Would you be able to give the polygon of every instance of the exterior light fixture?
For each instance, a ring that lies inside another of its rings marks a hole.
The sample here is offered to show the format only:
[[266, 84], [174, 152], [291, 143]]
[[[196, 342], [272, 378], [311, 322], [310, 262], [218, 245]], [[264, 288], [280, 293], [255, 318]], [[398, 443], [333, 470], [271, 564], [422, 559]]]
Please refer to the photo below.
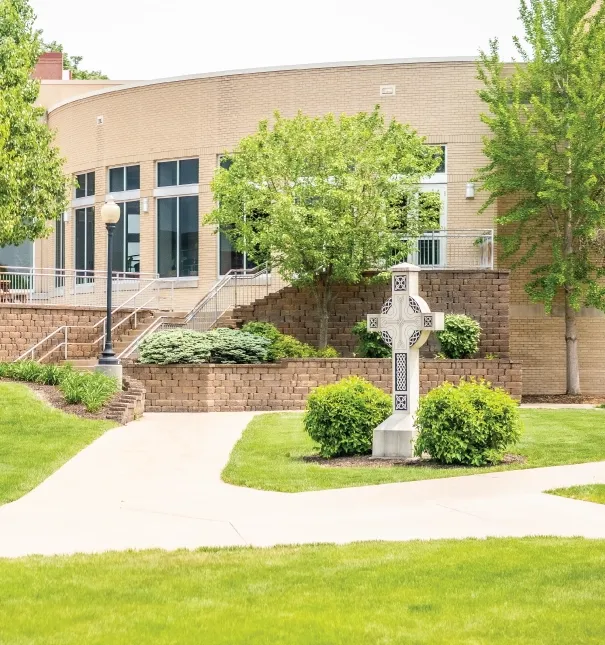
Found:
[[466, 199], [474, 199], [475, 197], [475, 183], [471, 182], [468, 182], [466, 186]]

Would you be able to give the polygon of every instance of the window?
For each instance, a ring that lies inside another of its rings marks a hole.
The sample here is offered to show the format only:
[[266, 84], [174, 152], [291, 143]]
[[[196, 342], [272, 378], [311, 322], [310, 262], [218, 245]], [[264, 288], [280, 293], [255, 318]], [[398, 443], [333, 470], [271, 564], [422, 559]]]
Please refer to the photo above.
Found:
[[447, 153], [445, 145], [441, 145], [437, 146], [433, 146], [438, 150], [435, 155], [440, 157], [440, 164], [436, 170], [435, 169], [435, 174], [442, 174], [446, 173], [446, 167]]
[[65, 219], [63, 214], [56, 222], [55, 231], [55, 267], [58, 271], [55, 280], [57, 288], [58, 287], [64, 286], [64, 278], [61, 270], [65, 269]]
[[114, 168], [109, 169], [109, 193], [115, 193], [141, 189], [140, 188], [140, 167], [139, 165]]
[[115, 228], [113, 246], [113, 256], [112, 263], [114, 272], [119, 273], [137, 274], [140, 273], [140, 201], [133, 201], [131, 202], [123, 202], [118, 204], [121, 214], [120, 219]]
[[8, 245], [0, 248], [0, 267], [9, 267], [32, 268], [33, 266], [34, 245], [32, 241], [27, 241], [18, 246], [14, 246]]
[[75, 210], [75, 266], [77, 273], [77, 283], [83, 283], [92, 281], [93, 276], [88, 274], [94, 272], [95, 229], [94, 207], [89, 207]]
[[95, 195], [95, 173], [93, 170], [92, 172], [84, 173], [76, 175], [77, 184], [75, 192], [75, 198], [78, 199], [93, 196]]
[[160, 277], [174, 277], [178, 278], [198, 276], [199, 254], [199, 209], [197, 196], [183, 196], [185, 197], [162, 198], [157, 200], [157, 224], [158, 228], [157, 257], [157, 269]]
[[193, 185], [199, 183], [199, 159], [187, 159], [176, 161], [158, 162], [157, 167], [157, 187], [163, 187]]

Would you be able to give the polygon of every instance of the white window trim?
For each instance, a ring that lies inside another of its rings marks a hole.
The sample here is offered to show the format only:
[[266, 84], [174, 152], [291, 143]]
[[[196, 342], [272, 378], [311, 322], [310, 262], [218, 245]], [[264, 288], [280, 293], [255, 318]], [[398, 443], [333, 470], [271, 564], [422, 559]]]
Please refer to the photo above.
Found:
[[198, 184], [187, 184], [189, 185], [177, 186], [171, 186], [156, 188], [154, 190], [153, 196], [156, 198], [160, 198], [184, 196], [195, 196], [199, 195], [200, 185]]
[[[174, 282], [177, 289], [179, 284], [182, 287], [197, 287], [200, 277], [200, 257], [201, 241], [200, 237], [201, 229], [199, 223], [199, 196], [196, 192], [195, 194], [159, 196], [155, 201], [155, 228], [154, 232], [155, 244], [155, 264], [156, 274], [159, 280], [169, 282]], [[176, 216], [177, 228], [177, 268], [180, 263], [180, 255], [181, 251], [180, 244], [180, 201], [178, 198], [182, 196], [198, 196], [198, 276], [183, 276], [163, 277], [159, 276], [159, 250], [158, 246], [159, 242], [158, 226], [159, 222], [159, 211], [158, 200], [165, 198], [177, 198], [177, 218]]]
[[95, 204], [95, 196], [93, 195], [91, 196], [85, 197], [72, 200], [71, 204], [74, 209], [78, 209], [96, 205]]
[[132, 190], [128, 191], [109, 193], [105, 195], [105, 201], [113, 200], [117, 203], [119, 202], [136, 201], [141, 199], [141, 190]]
[[[198, 160], [198, 165], [201, 158], [194, 156], [192, 157], [188, 157], [156, 160], [155, 165], [155, 190], [160, 191], [168, 189], [175, 189], [186, 188], [191, 189], [196, 186], [199, 193], [199, 165], [198, 166], [198, 181], [194, 184], [188, 184], [180, 185], [180, 161]], [[159, 164], [164, 163], [172, 163], [176, 162], [177, 166], [177, 181], [176, 185], [160, 187], [159, 184]], [[172, 195], [180, 195], [181, 193], [172, 193]], [[160, 198], [165, 195], [159, 194]], [[190, 193], [183, 193], [186, 194], [192, 194]]]

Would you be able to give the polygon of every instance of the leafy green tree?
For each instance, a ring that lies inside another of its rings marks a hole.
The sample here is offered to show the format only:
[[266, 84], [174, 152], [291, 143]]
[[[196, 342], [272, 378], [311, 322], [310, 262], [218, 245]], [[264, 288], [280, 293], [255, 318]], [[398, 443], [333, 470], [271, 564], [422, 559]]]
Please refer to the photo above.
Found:
[[514, 42], [523, 61], [511, 69], [504, 66], [499, 57], [497, 40], [492, 42], [490, 51], [482, 54], [478, 75], [485, 85], [479, 94], [490, 110], [481, 118], [492, 132], [485, 140], [484, 149], [490, 163], [479, 171], [479, 179], [490, 196], [482, 210], [497, 202], [508, 206], [497, 220], [503, 227], [500, 237], [504, 254], [513, 260], [513, 267], [529, 263], [532, 276], [525, 289], [534, 302], [543, 303], [549, 313], [558, 297], [564, 302], [567, 367], [567, 393], [581, 393], [578, 355], [577, 314], [582, 306], [591, 306], [605, 311], [604, 264], [605, 232], [605, 7], [593, 7], [594, 0], [522, 0], [520, 11], [528, 50], [517, 37]]
[[0, 0], [0, 247], [42, 237], [50, 233], [49, 221], [57, 218], [67, 208], [67, 180], [63, 172], [63, 161], [53, 143], [53, 134], [43, 121], [44, 110], [34, 106], [40, 86], [31, 76], [41, 49], [38, 33], [33, 28], [34, 14], [27, 0]]
[[[418, 194], [418, 185], [422, 177], [433, 174], [441, 157], [407, 126], [391, 121], [388, 125], [378, 107], [372, 112], [336, 118], [332, 115], [316, 118], [298, 114], [289, 120], [276, 113], [274, 125], [261, 121], [257, 133], [243, 139], [227, 158], [229, 169], [219, 169], [212, 185], [218, 206], [209, 216], [208, 221], [219, 225], [239, 251], [245, 251], [257, 261], [269, 259], [273, 268], [295, 286], [311, 288], [317, 301], [321, 349], [327, 346], [329, 316], [334, 284], [360, 282], [364, 272], [401, 260], [409, 253], [410, 243], [403, 240], [402, 228], [406, 237], [413, 237], [426, 229], [426, 220]], [[429, 221], [434, 221], [434, 202], [429, 202]]]
[[82, 56], [71, 56], [67, 54], [64, 49], [64, 46], [56, 41], [53, 41], [49, 43], [44, 43], [43, 48], [45, 52], [59, 52], [64, 54], [63, 63], [64, 69], [71, 71], [72, 79], [79, 80], [108, 80], [108, 76], [104, 75], [101, 71], [89, 71], [80, 69], [80, 65], [83, 58]]

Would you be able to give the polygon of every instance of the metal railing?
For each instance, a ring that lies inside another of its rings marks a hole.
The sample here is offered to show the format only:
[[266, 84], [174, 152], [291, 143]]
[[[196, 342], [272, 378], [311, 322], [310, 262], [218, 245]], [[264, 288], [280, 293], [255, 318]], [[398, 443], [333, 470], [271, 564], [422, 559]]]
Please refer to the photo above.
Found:
[[[49, 305], [76, 307], [104, 307], [106, 302], [107, 276], [106, 271], [91, 271], [64, 269], [0, 266], [0, 303], [12, 303], [36, 306]], [[114, 302], [120, 305], [150, 285], [157, 282], [158, 275], [149, 273], [126, 273], [114, 272], [112, 282]]]
[[409, 256], [408, 261], [419, 266], [424, 269], [448, 269], [453, 270], [494, 269], [494, 229], [446, 229], [426, 233], [413, 241], [417, 250]]
[[277, 273], [272, 273], [269, 266], [265, 265], [252, 269], [233, 270], [221, 278], [211, 290], [192, 310], [184, 320], [183, 327], [199, 331], [206, 331], [212, 328], [220, 319], [223, 315], [241, 305], [247, 305], [274, 292], [279, 290], [288, 285]]

